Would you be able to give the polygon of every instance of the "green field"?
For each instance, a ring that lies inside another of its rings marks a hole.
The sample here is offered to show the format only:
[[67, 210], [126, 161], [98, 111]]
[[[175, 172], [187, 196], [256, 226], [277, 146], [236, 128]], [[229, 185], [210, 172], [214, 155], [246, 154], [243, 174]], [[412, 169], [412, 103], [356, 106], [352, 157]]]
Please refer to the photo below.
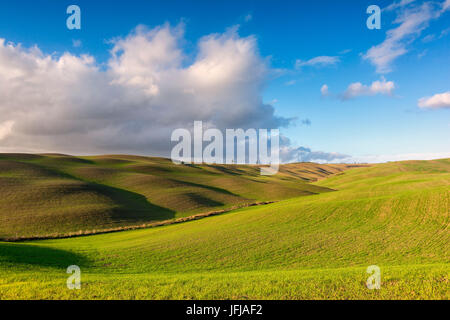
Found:
[[[279, 198], [277, 203], [240, 209], [195, 221], [153, 228], [72, 238], [14, 243], [0, 242], [0, 299], [361, 299], [449, 299], [450, 247], [449, 217], [450, 213], [450, 159], [444, 160], [395, 162], [342, 171], [313, 183], [308, 183], [299, 172], [316, 167], [311, 164], [299, 164], [283, 168], [282, 173], [262, 186], [270, 185], [275, 189], [286, 188], [297, 181], [310, 194], [284, 195], [284, 201], [275, 191], [264, 194], [265, 199]], [[67, 290], [65, 269], [70, 265], [79, 265], [82, 272], [82, 290]], [[381, 269], [381, 290], [368, 290], [365, 285], [368, 275], [365, 269], [370, 265], [378, 265]], [[81, 177], [78, 168], [90, 166], [67, 164], [64, 172], [70, 172], [72, 177]], [[255, 190], [248, 190], [248, 194], [233, 192], [251, 200], [263, 200], [263, 196], [250, 195]], [[5, 228], [3, 222], [8, 213], [2, 210], [2, 232], [9, 234], [15, 229], [10, 225]], [[102, 176], [95, 183], [119, 181], [120, 177], [111, 178]], [[248, 178], [247, 173], [237, 177], [251, 180], [257, 185], [260, 178], [256, 175]], [[18, 177], [3, 168], [0, 174], [1, 178]], [[232, 187], [214, 181], [214, 186], [226, 190]], [[256, 170], [250, 167], [241, 168], [231, 166], [228, 170]], [[127, 166], [128, 164], [109, 163], [113, 166]], [[179, 175], [185, 178], [191, 173], [185, 172]], [[195, 170], [191, 168], [181, 167], [177, 170]], [[330, 192], [311, 192], [311, 190], [336, 191]], [[44, 160], [30, 159], [30, 163]], [[19, 161], [8, 159], [9, 164]], [[236, 188], [248, 188], [239, 184]]]
[[59, 155], [0, 154], [0, 240], [93, 233], [105, 230], [141, 225], [159, 221], [169, 220], [217, 210], [222, 210], [263, 201], [273, 201], [331, 191], [329, 188], [312, 185], [309, 182], [352, 167], [347, 165], [339, 165], [295, 164], [282, 166], [280, 173], [274, 176], [261, 176], [257, 166], [205, 165], [174, 165], [170, 159], [119, 155], [113, 156], [78, 157]]

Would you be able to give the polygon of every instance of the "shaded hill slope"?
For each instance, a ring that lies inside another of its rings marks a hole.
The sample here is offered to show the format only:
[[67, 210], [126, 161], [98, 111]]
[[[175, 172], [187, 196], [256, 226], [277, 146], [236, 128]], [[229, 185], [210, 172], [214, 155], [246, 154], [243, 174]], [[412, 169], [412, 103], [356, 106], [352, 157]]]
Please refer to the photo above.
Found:
[[274, 176], [260, 176], [258, 166], [230, 165], [175, 165], [168, 159], [121, 155], [78, 157], [55, 154], [36, 155], [26, 154], [0, 154], [0, 238], [32, 237], [108, 229], [170, 219], [263, 201], [273, 201], [330, 191], [331, 189], [307, 183], [347, 169], [348, 165], [321, 165], [309, 163], [286, 165], [281, 167], [280, 173]]

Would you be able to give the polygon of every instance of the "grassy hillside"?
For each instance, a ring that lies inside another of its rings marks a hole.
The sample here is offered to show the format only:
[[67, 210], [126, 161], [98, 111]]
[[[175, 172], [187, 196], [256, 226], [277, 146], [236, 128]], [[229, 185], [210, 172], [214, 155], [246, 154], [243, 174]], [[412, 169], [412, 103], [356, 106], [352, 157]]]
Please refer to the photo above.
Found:
[[[159, 299], [214, 298], [225, 299], [248, 298], [255, 299], [374, 298], [399, 299], [432, 298], [449, 299], [450, 247], [449, 219], [450, 211], [450, 159], [432, 161], [414, 161], [382, 164], [366, 168], [356, 168], [317, 182], [315, 186], [331, 188], [339, 191], [288, 199], [274, 204], [242, 209], [218, 216], [170, 226], [77, 238], [19, 243], [0, 243], [0, 298], [142, 298]], [[82, 268], [82, 289], [78, 291], [67, 291], [65, 268], [73, 263]], [[367, 266], [377, 264], [382, 270], [382, 290], [368, 290], [365, 286]]]
[[165, 220], [262, 201], [278, 200], [330, 191], [328, 188], [309, 184], [309, 182], [344, 170], [351, 166], [343, 165], [320, 165], [309, 163], [282, 166], [280, 174], [273, 176], [261, 176], [257, 166], [195, 165], [175, 165], [169, 159], [131, 156], [111, 156], [77, 157], [53, 154], [41, 155], [17, 154], [0, 154], [0, 239], [6, 239], [92, 232]]

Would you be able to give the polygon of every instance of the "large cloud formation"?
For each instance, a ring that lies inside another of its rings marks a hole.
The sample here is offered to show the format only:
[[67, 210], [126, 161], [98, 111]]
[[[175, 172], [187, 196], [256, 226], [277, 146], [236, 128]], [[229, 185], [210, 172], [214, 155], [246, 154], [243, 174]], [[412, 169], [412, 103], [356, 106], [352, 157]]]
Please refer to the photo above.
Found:
[[171, 132], [176, 128], [192, 128], [194, 120], [202, 120], [207, 126], [220, 128], [277, 128], [288, 124], [290, 120], [274, 116], [274, 107], [262, 102], [262, 92], [270, 71], [267, 61], [259, 55], [255, 37], [239, 37], [236, 29], [231, 29], [224, 33], [205, 36], [199, 40], [197, 55], [191, 59], [182, 49], [184, 26], [173, 27], [164, 25], [153, 29], [140, 26], [125, 38], [117, 38], [112, 42], [111, 57], [104, 68], [92, 56], [86, 55], [77, 56], [67, 53], [57, 57], [45, 54], [37, 47], [27, 48], [0, 40], [0, 152], [18, 151], [37, 152], [60, 152], [78, 154], [107, 153], [133, 153], [168, 156], [172, 146], [170, 142]]

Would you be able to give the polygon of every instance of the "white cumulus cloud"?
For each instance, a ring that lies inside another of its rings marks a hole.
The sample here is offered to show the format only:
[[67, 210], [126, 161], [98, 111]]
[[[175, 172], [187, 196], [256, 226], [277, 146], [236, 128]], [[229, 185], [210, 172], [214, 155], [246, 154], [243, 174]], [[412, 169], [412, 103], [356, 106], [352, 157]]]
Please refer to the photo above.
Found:
[[67, 53], [57, 56], [45, 54], [37, 47], [27, 48], [0, 40], [0, 151], [59, 152], [78, 154], [105, 153], [133, 153], [159, 155], [169, 155], [171, 150], [170, 135], [175, 128], [190, 128], [195, 120], [202, 120], [206, 125], [220, 128], [275, 128], [289, 124], [289, 120], [275, 116], [273, 106], [262, 101], [262, 91], [267, 81], [269, 68], [267, 60], [259, 55], [255, 37], [240, 37], [234, 28], [224, 33], [207, 35], [198, 41], [197, 54], [192, 62], [182, 48], [184, 27], [164, 25], [153, 29], [139, 27], [126, 37], [113, 39], [112, 43], [111, 56], [105, 67], [101, 67], [92, 56]]
[[419, 99], [418, 101], [418, 105], [420, 108], [431, 109], [450, 108], [450, 91], [447, 91], [447, 92], [436, 94], [430, 97], [424, 97]]
[[298, 59], [296, 60], [295, 65], [296, 68], [299, 69], [305, 66], [316, 66], [321, 67], [331, 65], [336, 65], [340, 60], [340, 58], [336, 56], [318, 56], [305, 61]]
[[383, 78], [379, 80], [372, 82], [371, 85], [365, 85], [360, 82], [351, 83], [343, 94], [341, 98], [345, 100], [354, 98], [360, 96], [371, 96], [379, 94], [386, 95], [393, 95], [394, 89], [395, 89], [395, 85], [393, 81], [387, 81]]
[[328, 96], [329, 94], [329, 90], [328, 85], [324, 84], [321, 88], [321, 95], [324, 96]]

